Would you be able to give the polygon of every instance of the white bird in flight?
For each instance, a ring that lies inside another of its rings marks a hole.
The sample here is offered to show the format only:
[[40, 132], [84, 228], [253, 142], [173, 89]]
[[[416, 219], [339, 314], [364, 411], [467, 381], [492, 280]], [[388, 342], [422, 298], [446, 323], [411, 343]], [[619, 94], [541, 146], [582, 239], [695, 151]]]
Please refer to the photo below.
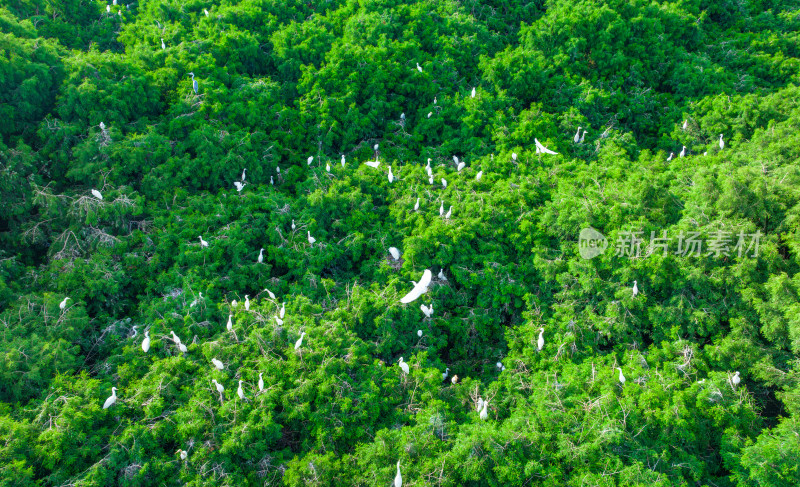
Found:
[[219, 360], [213, 357], [211, 361], [215, 368], [219, 370], [223, 370], [224, 368], [224, 364]]
[[302, 332], [300, 338], [295, 342], [294, 349], [297, 350], [301, 347], [303, 340], [303, 339], [306, 334], [306, 332]]
[[117, 389], [116, 387], [112, 387], [112, 395], [106, 399], [102, 409], [106, 409], [116, 403], [117, 399], [116, 393]]
[[399, 260], [399, 259], [401, 255], [400, 250], [395, 247], [390, 247], [389, 249], [389, 253], [391, 254], [395, 261]]
[[149, 330], [145, 330], [145, 337], [141, 345], [142, 349], [144, 353], [148, 353], [150, 347], [150, 343]]
[[102, 196], [101, 192], [95, 189], [91, 189], [91, 194], [96, 198], [99, 200], [103, 200], [103, 196]]
[[402, 298], [401, 298], [400, 302], [404, 304], [410, 303], [414, 301], [418, 298], [424, 293], [428, 292], [428, 287], [432, 279], [432, 274], [430, 270], [426, 269], [421, 277], [419, 282], [410, 281], [414, 284], [414, 288]]
[[548, 149], [544, 146], [535, 138], [534, 140], [537, 148], [539, 152], [547, 154], [552, 154], [554, 155], [559, 153], [552, 151]]
[[399, 366], [402, 370], [404, 374], [408, 375], [410, 371], [409, 366], [404, 360], [403, 357], [400, 357], [399, 362]]
[[65, 309], [67, 305], [67, 301], [72, 298], [66, 297], [60, 302], [59, 306], [60, 310], [64, 310]]

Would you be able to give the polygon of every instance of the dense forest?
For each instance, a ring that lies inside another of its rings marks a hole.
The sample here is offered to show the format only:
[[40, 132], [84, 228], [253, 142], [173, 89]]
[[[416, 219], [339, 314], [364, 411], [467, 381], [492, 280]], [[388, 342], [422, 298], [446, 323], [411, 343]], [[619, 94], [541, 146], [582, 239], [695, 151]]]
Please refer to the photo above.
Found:
[[800, 472], [800, 0], [466, 0], [458, 1], [338, 0], [1, 0], [0, 16], [0, 486], [396, 486], [799, 486]]

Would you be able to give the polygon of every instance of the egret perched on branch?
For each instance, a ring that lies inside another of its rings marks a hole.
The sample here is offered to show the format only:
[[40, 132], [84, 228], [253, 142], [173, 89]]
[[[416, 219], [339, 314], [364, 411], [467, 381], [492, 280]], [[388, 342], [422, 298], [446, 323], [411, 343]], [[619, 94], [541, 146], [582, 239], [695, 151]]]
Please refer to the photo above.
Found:
[[534, 140], [538, 151], [542, 153], [549, 154], [554, 154], [552, 155], [558, 154], [558, 153], [548, 149], [544, 146], [535, 138]]
[[427, 118], [430, 118], [433, 114], [434, 113], [430, 112], [427, 114]]
[[209, 15], [209, 14], [208, 10], [204, 8], [203, 10], [206, 17], [210, 16]]
[[442, 178], [441, 181], [444, 189], [445, 187], [445, 190], [447, 186], [447, 182], [445, 178]]
[[263, 391], [264, 389], [263, 373], [259, 373], [259, 378], [258, 385], [259, 391]]
[[294, 218], [292, 221], [291, 227], [293, 231], [296, 229], [296, 226]]
[[458, 162], [457, 168], [457, 172], [459, 172], [465, 167], [465, 163], [463, 161], [459, 163]]
[[399, 259], [401, 255], [400, 250], [395, 247], [390, 247], [389, 250], [389, 252], [396, 262]]
[[196, 95], [198, 92], [198, 83], [196, 79], [195, 81], [195, 76], [193, 72], [190, 72], [189, 74], [192, 78], [193, 90]]
[[395, 179], [392, 171], [391, 166], [388, 166], [389, 169], [388, 174], [388, 179], [389, 183], [392, 183], [394, 180]]
[[720, 150], [724, 149], [725, 145], [724, 141], [723, 140], [723, 134], [720, 134], [719, 139], [719, 146]]
[[193, 300], [190, 304], [190, 308], [191, 308], [197, 305], [199, 300], [202, 300], [203, 296], [202, 297], [202, 292], [199, 292], [199, 297]]
[[418, 337], [421, 338], [423, 334], [422, 330], [420, 329], [418, 329], [417, 334]]
[[739, 371], [735, 371], [734, 375], [732, 376], [730, 380], [731, 384], [734, 389], [738, 386], [741, 381], [740, 377], [740, 373]]
[[268, 294], [270, 297], [270, 299], [276, 299], [276, 297], [274, 293], [268, 289], [265, 289], [265, 290]]
[[417, 69], [420, 73], [423, 72], [423, 68], [421, 67], [419, 63], [416, 63], [416, 67]]
[[224, 399], [224, 389], [223, 385], [216, 381], [216, 379], [211, 379], [214, 384], [216, 389], [220, 396], [221, 403]]
[[213, 357], [211, 361], [215, 368], [219, 370], [223, 370], [224, 368], [224, 364], [219, 360]]
[[330, 163], [328, 162], [326, 162], [326, 172], [330, 173], [331, 169]]
[[284, 321], [280, 318], [278, 316], [274, 316], [274, 318], [279, 326], [283, 326]]
[[543, 339], [544, 327], [540, 328], [540, 333], [537, 342], [537, 351], [541, 351], [544, 345], [544, 337]]
[[688, 119], [685, 119], [682, 125], [682, 130], [687, 130], [688, 126]]
[[316, 239], [310, 235], [310, 231], [308, 231], [307, 234], [308, 235], [307, 237], [309, 244], [313, 246], [313, 242], [314, 244], [316, 241]]
[[420, 308], [426, 317], [426, 318], [430, 318], [432, 316], [433, 310], [433, 306], [431, 302], [430, 306], [425, 306], [424, 304], [420, 305]]
[[446, 219], [450, 219], [452, 211], [453, 206], [451, 205], [448, 210], [444, 217]]
[[345, 165], [345, 156], [343, 153], [341, 156], [341, 165], [344, 169]]
[[442, 373], [442, 379], [443, 381], [446, 380], [449, 374], [449, 368], [446, 368], [445, 372]]
[[394, 486], [392, 487], [402, 487], [402, 478], [400, 470], [400, 461], [398, 461], [397, 464], [397, 470], [396, 475], [394, 481]]
[[408, 375], [410, 370], [408, 364], [404, 362], [404, 361], [403, 357], [400, 357], [399, 362], [399, 366], [402, 370], [404, 374]]
[[581, 136], [579, 143], [583, 144], [585, 136], [587, 134], [588, 130], [584, 129], [584, 130]]
[[459, 158], [455, 155], [454, 154], [453, 159], [454, 162], [457, 166], [459, 163]]
[[440, 205], [439, 213], [441, 218], [444, 214], [443, 200]]
[[483, 407], [479, 415], [480, 419], [485, 421], [488, 417], [488, 405], [489, 401], [485, 400], [483, 403]]
[[500, 372], [504, 371], [505, 370], [505, 366], [501, 363], [503, 362], [498, 362], [497, 361], [496, 366]]
[[202, 236], [199, 236], [201, 248], [206, 248], [209, 246], [208, 242], [203, 239]]
[[257, 259], [257, 263], [263, 263], [263, 248], [261, 248], [260, 251], [259, 255]]
[[177, 345], [181, 344], [181, 342], [180, 338], [176, 335], [174, 331], [170, 330], [170, 334], [171, 332], [173, 342]]
[[483, 172], [482, 170], [478, 172], [476, 176], [476, 181], [480, 181], [482, 177]]
[[246, 184], [247, 183], [243, 183], [236, 181], [235, 183], [234, 181], [234, 185], [237, 191], [237, 192], [241, 192]]
[[95, 189], [91, 189], [91, 194], [96, 198], [99, 200], [103, 200], [103, 196], [102, 196], [101, 192]]
[[433, 185], [432, 184], [434, 183], [434, 179], [433, 175], [430, 175], [429, 178], [429, 184]]
[[270, 176], [270, 184], [273, 185], [274, 185], [274, 180], [273, 176]]
[[681, 158], [685, 157], [686, 153], [686, 146], [683, 146], [681, 152], [679, 153], [679, 157]]
[[145, 330], [145, 337], [141, 345], [142, 349], [144, 353], [148, 353], [150, 347], [150, 343], [149, 330]]
[[379, 167], [380, 163], [377, 159], [377, 156], [375, 161], [366, 161], [364, 164], [368, 165], [370, 167], [375, 168]]
[[237, 394], [240, 400], [244, 400], [246, 398], [245, 397], [242, 385], [243, 381], [241, 380], [239, 380], [239, 385], [237, 390]]
[[475, 98], [476, 94], [476, 89], [477, 88], [473, 87], [471, 93], [471, 98]]
[[581, 136], [581, 131], [582, 127], [579, 126], [576, 133], [573, 138], [573, 142], [576, 144], [579, 143], [580, 139], [581, 139], [580, 134]]
[[307, 160], [307, 165], [311, 165], [311, 162], [312, 164], [314, 158], [313, 156], [309, 156]]
[[671, 152], [666, 161], [668, 162], [672, 160], [674, 156], [674, 154], [675, 153]]
[[619, 371], [619, 375], [618, 379], [620, 383], [624, 385], [626, 381], [626, 380], [625, 376], [624, 376], [621, 368], [617, 367], [616, 369]]
[[245, 298], [245, 307], [246, 311], [249, 311], [250, 309], [250, 304], [249, 295], [246, 295]]
[[300, 338], [295, 342], [294, 349], [297, 350], [302, 346], [303, 339], [306, 334], [306, 332], [302, 332]]
[[112, 387], [112, 395], [106, 399], [102, 409], [106, 409], [113, 405], [117, 401], [117, 397], [116, 394], [117, 389], [116, 387]]
[[516, 161], [518, 156], [517, 155], [517, 154], [512, 152], [512, 160]]
[[419, 207], [420, 198], [418, 197], [415, 204], [414, 209], [414, 211], [418, 211]]
[[227, 331], [232, 331], [232, 314], [229, 314], [229, 315], [226, 326]]
[[242, 182], [244, 182], [246, 177], [246, 168], [243, 168], [243, 171], [240, 178]]
[[175, 452], [180, 454], [179, 455], [180, 459], [185, 461], [186, 460], [188, 455], [186, 451], [181, 449], [180, 449]]
[[430, 164], [432, 159], [428, 157], [427, 162], [427, 163], [425, 167], [426, 171], [430, 176], [432, 172], [432, 170]]
[[419, 282], [410, 281], [414, 284], [414, 288], [400, 300], [401, 303], [406, 304], [412, 302], [428, 291], [428, 287], [430, 283], [432, 278], [432, 274], [430, 270], [426, 269], [423, 274]]
[[639, 292], [638, 285], [637, 281], [635, 279], [632, 289], [632, 294], [634, 298], [638, 295]]
[[165, 43], [162, 37], [161, 40], [161, 47], [163, 51], [165, 48]]
[[64, 310], [65, 309], [67, 305], [67, 301], [72, 298], [66, 297], [60, 302], [59, 306], [60, 310]]
[[440, 269], [440, 270], [437, 276], [439, 280], [446, 281], [448, 280], [446, 276], [443, 273], [443, 269]]
[[282, 320], [285, 316], [285, 303], [282, 303], [282, 306], [279, 312], [279, 316]]

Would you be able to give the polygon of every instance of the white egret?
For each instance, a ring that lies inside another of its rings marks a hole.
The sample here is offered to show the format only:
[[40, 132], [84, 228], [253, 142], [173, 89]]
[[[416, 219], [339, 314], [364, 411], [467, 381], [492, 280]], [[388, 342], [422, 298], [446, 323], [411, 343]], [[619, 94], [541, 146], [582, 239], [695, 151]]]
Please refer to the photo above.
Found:
[[465, 167], [465, 163], [463, 162], [459, 162], [457, 166], [457, 172], [459, 172]]
[[414, 211], [418, 211], [419, 207], [420, 198], [418, 197], [415, 204], [414, 209]]
[[399, 260], [399, 259], [401, 255], [400, 250], [395, 247], [390, 247], [389, 249], [389, 253], [391, 254], [395, 261]]
[[445, 381], [449, 374], [449, 368], [446, 368], [445, 372], [442, 373], [442, 380]]
[[396, 475], [394, 479], [394, 487], [402, 487], [402, 476], [400, 470], [400, 462], [398, 459], [397, 466], [397, 470]]
[[540, 328], [540, 333], [537, 342], [537, 351], [541, 351], [544, 345], [544, 337], [543, 339], [544, 327]]
[[389, 183], [392, 183], [394, 180], [394, 176], [392, 171], [391, 166], [388, 166], [389, 169], [388, 174], [388, 179]]
[[307, 238], [310, 245], [311, 243], [312, 247], [314, 242], [315, 244], [316, 240], [316, 239], [310, 235], [310, 231], [308, 231], [307, 234], [308, 234]]
[[674, 155], [674, 154], [675, 153], [671, 152], [667, 159], [667, 162], [671, 161], [673, 159]]
[[232, 299], [231, 306], [235, 308], [236, 306], [237, 308], [238, 304], [237, 300], [234, 299], [233, 301]]
[[111, 9], [111, 6], [109, 5], [107, 5], [106, 8], [107, 13], [110, 13]]
[[444, 214], [443, 200], [440, 205], [439, 213], [441, 218]]
[[584, 129], [584, 130], [579, 141], [581, 144], [584, 142], [585, 135], [587, 134], [588, 130]]
[[71, 299], [72, 298], [66, 297], [60, 302], [59, 306], [60, 310], [64, 310], [65, 309], [67, 305], [67, 301]]
[[452, 382], [450, 383], [454, 385], [458, 383], [459, 378], [457, 374], [453, 376], [450, 381]]
[[232, 314], [229, 314], [229, 315], [226, 326], [227, 331], [232, 331]]
[[345, 161], [345, 156], [343, 153], [341, 156], [341, 165], [344, 169], [346, 160]]
[[423, 334], [422, 330], [420, 329], [418, 329], [417, 334], [418, 337], [421, 338]]
[[199, 236], [201, 248], [206, 248], [209, 246], [208, 242], [203, 239], [202, 236]]
[[512, 160], [516, 161], [517, 159], [517, 155], [516, 153], [512, 153]]
[[483, 172], [482, 170], [478, 172], [476, 176], [476, 181], [480, 181], [482, 177]]
[[297, 350], [302, 346], [303, 339], [306, 334], [306, 332], [302, 332], [300, 338], [295, 342], [294, 349]]
[[370, 167], [375, 168], [379, 167], [380, 163], [377, 159], [374, 161], [366, 161], [364, 164], [368, 165]]
[[476, 94], [476, 89], [477, 88], [473, 87], [471, 93], [471, 98], [475, 98]]
[[165, 48], [165, 43], [162, 37], [161, 40], [161, 47], [163, 51]]
[[479, 415], [480, 419], [485, 421], [488, 417], [488, 405], [489, 401], [485, 400], [483, 404], [483, 407]]
[[724, 149], [725, 145], [724, 141], [723, 140], [723, 134], [720, 134], [719, 142], [719, 146], [720, 150]]
[[203, 10], [206, 17], [210, 16], [209, 15], [209, 14], [208, 10], [204, 8]]
[[431, 117], [433, 113], [431, 112], [430, 112], [427, 114], [427, 118], [430, 118]]
[[734, 375], [731, 377], [730, 381], [732, 385], [734, 388], [739, 385], [741, 381], [740, 377], [740, 373], [739, 371], [735, 371]]
[[263, 373], [259, 373], [259, 378], [258, 385], [259, 391], [263, 391], [264, 389]]
[[270, 176], [270, 184], [273, 185], [274, 185], [274, 180], [273, 176]]
[[453, 206], [451, 205], [448, 210], [444, 217], [446, 219], [450, 219], [452, 212], [452, 210]]
[[432, 278], [432, 274], [430, 270], [426, 269], [423, 274], [419, 282], [410, 281], [414, 284], [414, 288], [402, 298], [401, 298], [400, 302], [404, 304], [412, 302], [428, 291], [428, 287], [430, 283]]
[[484, 401], [481, 396], [480, 398], [479, 396], [476, 406], [476, 411], [480, 412], [481, 411], [483, 407]]
[[292, 230], [295, 230], [296, 228], [295, 220], [293, 219], [292, 221], [292, 225], [291, 226]]
[[247, 183], [243, 183], [236, 181], [235, 183], [234, 181], [234, 185], [237, 191], [237, 192], [241, 192], [246, 184]]
[[278, 325], [279, 326], [283, 326], [284, 321], [277, 316], [274, 316], [275, 319]]
[[112, 387], [112, 395], [106, 399], [102, 409], [106, 409], [113, 405], [117, 401], [117, 397], [116, 394], [117, 389], [116, 387]]
[[459, 163], [459, 158], [455, 155], [454, 154], [453, 159], [454, 162], [457, 166]]
[[679, 153], [679, 157], [681, 158], [685, 157], [686, 153], [686, 146], [683, 146], [681, 152]]
[[432, 185], [434, 181], [434, 178], [431, 174], [429, 177], [429, 184], [431, 184]]
[[685, 119], [682, 125], [682, 130], [687, 130], [688, 126], [688, 119]]
[[634, 298], [638, 295], [639, 292], [638, 285], [637, 281], [635, 279], [632, 289], [632, 294]]
[[433, 310], [433, 306], [431, 302], [430, 306], [425, 306], [424, 304], [420, 305], [420, 308], [426, 317], [429, 318], [432, 316]]
[[267, 292], [271, 299], [276, 299], [276, 297], [274, 293], [268, 289], [265, 289], [266, 293]]
[[263, 248], [261, 248], [260, 251], [259, 255], [257, 259], [257, 263], [263, 263]]
[[625, 376], [624, 376], [621, 368], [617, 367], [616, 369], [619, 371], [619, 375], [618, 379], [620, 383], [624, 385], [626, 381], [626, 380]]
[[170, 330], [170, 334], [171, 332], [173, 342], [177, 345], [181, 344], [181, 342], [180, 338], [176, 335], [174, 331]]
[[437, 102], [437, 98], [435, 95], [433, 102], [433, 103], [435, 106]]
[[558, 154], [558, 153], [548, 149], [544, 146], [535, 138], [534, 140], [537, 148], [541, 152], [547, 154], [554, 154], [552, 155]]
[[137, 331], [138, 325], [134, 325], [132, 328], [133, 332], [133, 336], [132, 334], [131, 338], [135, 338], [139, 332]]
[[237, 390], [237, 394], [240, 400], [244, 400], [246, 398], [245, 397], [242, 385], [243, 381], [241, 380], [239, 380], [239, 385]]
[[423, 72], [423, 68], [421, 67], [419, 63], [416, 63], [416, 67], [417, 69], [420, 73]]
[[576, 133], [573, 138], [573, 142], [577, 144], [580, 140], [581, 131], [582, 127], [579, 126]]
[[498, 362], [497, 361], [496, 366], [500, 372], [501, 370], [501, 372], [505, 370], [505, 366], [501, 363], [503, 362]]
[[197, 305], [200, 299], [201, 301], [203, 297], [201, 292], [199, 292], [199, 297], [194, 299], [190, 304], [190, 308], [191, 308]]
[[282, 306], [279, 312], [279, 316], [282, 320], [285, 316], [285, 303], [282, 303]]
[[246, 311], [249, 311], [250, 309], [250, 304], [249, 295], [246, 295], [245, 298], [245, 307]]
[[99, 200], [103, 200], [103, 196], [102, 196], [101, 192], [95, 189], [91, 189], [91, 193], [95, 198]]
[[243, 168], [243, 171], [240, 178], [242, 182], [244, 182], [246, 177], [246, 168]]
[[405, 113], [403, 113], [405, 112], [401, 113], [400, 118], [404, 123], [406, 116], [405, 118]]
[[181, 449], [180, 449], [175, 452], [180, 454], [179, 455], [180, 459], [185, 461], [186, 460], [188, 455], [186, 451]]
[[444, 189], [445, 187], [445, 190], [447, 186], [447, 182], [446, 179], [442, 178], [441, 181]]
[[220, 401], [224, 401], [224, 389], [223, 385], [216, 381], [216, 379], [211, 379], [214, 384], [216, 389], [220, 396]]
[[707, 151], [706, 151], [702, 154], [705, 156], [707, 156]]
[[427, 158], [427, 163], [425, 167], [427, 173], [430, 175], [432, 171], [430, 164], [432, 159], [431, 158]]
[[408, 375], [410, 371], [408, 364], [404, 361], [403, 357], [400, 357], [399, 362], [399, 366], [402, 370], [404, 374]]
[[313, 156], [309, 156], [307, 160], [307, 165], [311, 165], [311, 162], [312, 164], [314, 158]]
[[446, 276], [443, 273], [443, 269], [440, 269], [440, 270], [437, 276], [440, 280], [446, 281], [448, 280]]
[[189, 74], [192, 78], [193, 90], [196, 95], [198, 92], [198, 83], [196, 79], [195, 81], [195, 76], [193, 72], [190, 72]]
[[211, 361], [215, 368], [219, 370], [223, 370], [224, 368], [224, 364], [219, 360], [213, 357]]
[[179, 349], [182, 353], [186, 353], [188, 349], [186, 345], [182, 343], [178, 343], [178, 347]]
[[149, 330], [145, 330], [145, 337], [141, 345], [141, 347], [144, 353], [148, 353], [150, 347], [150, 343]]
[[330, 163], [328, 162], [326, 162], [326, 172], [330, 173], [331, 169]]

